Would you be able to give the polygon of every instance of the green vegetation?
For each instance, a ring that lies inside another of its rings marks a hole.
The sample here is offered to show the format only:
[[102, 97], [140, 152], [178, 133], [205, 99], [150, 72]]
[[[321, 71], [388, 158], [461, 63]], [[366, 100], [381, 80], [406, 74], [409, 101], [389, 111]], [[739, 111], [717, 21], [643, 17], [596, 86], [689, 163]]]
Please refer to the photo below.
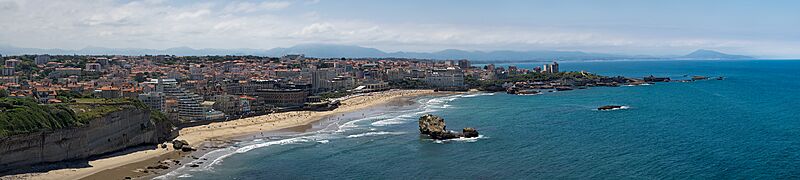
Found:
[[87, 98], [76, 98], [74, 103], [69, 103], [68, 107], [74, 111], [77, 115], [79, 120], [83, 121], [87, 121], [98, 118], [102, 117], [110, 113], [119, 111], [130, 108], [148, 108], [137, 100], [127, 99], [122, 98], [116, 99]]
[[46, 130], [52, 130], [83, 125], [89, 121], [81, 121], [75, 113], [67, 107], [63, 105], [52, 105], [46, 106], [36, 104], [32, 99], [0, 98], [0, 137], [17, 134]]
[[560, 72], [558, 73], [534, 73], [511, 75], [506, 78], [497, 80], [481, 80], [474, 77], [469, 76], [465, 77], [465, 82], [469, 87], [483, 89], [503, 89], [499, 86], [506, 82], [523, 82], [532, 81], [545, 82], [566, 80], [571, 81], [576, 81], [597, 80], [607, 77], [594, 74], [583, 72]]
[[420, 80], [412, 79], [402, 79], [404, 80], [390, 81], [389, 84], [392, 88], [393, 87], [404, 89], [415, 89], [425, 87], [428, 85], [426, 83]]
[[[61, 104], [39, 105], [31, 99], [0, 98], [0, 137], [12, 135], [39, 131], [60, 129], [64, 128], [81, 126], [87, 124], [94, 119], [100, 118], [111, 113], [131, 108], [144, 109], [150, 109], [145, 105], [136, 99], [121, 99], [79, 98], [74, 98], [72, 102]], [[165, 122], [172, 124], [163, 114], [157, 111], [151, 110], [151, 121], [155, 123], [161, 123]]]

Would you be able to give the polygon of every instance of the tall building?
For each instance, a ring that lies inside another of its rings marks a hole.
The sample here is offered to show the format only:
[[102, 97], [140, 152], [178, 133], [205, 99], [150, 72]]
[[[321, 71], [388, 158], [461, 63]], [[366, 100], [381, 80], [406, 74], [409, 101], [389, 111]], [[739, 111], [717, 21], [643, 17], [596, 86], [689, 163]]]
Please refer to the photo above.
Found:
[[4, 67], [3, 66], [1, 75], [4, 76], [11, 76], [15, 75], [15, 68], [11, 67]]
[[544, 64], [542, 67], [541, 72], [544, 73], [558, 73], [559, 71], [559, 65], [558, 63], [554, 61], [553, 64]]
[[165, 101], [163, 93], [153, 92], [148, 92], [150, 93], [146, 93], [140, 94], [138, 95], [138, 99], [143, 103], [152, 109], [158, 111], [165, 112], [164, 105]]
[[102, 71], [102, 67], [100, 63], [86, 63], [85, 68], [84, 70], [87, 71], [94, 72], [98, 72]]
[[559, 71], [559, 65], [558, 63], [554, 61], [552, 65], [551, 63], [551, 73], [558, 73]]
[[35, 58], [35, 64], [38, 65], [43, 65], [47, 64], [50, 60], [50, 56], [46, 54], [44, 55], [37, 55]]
[[15, 67], [20, 64], [20, 60], [14, 59], [10, 59], [5, 61], [5, 66], [8, 67]]
[[458, 66], [462, 69], [469, 69], [471, 66], [471, 64], [469, 60], [459, 60], [458, 62]]
[[[176, 79], [152, 79], [149, 83], [155, 85], [155, 92], [164, 93], [165, 97], [169, 99], [173, 99], [177, 102], [175, 110], [177, 114], [179, 119], [191, 121], [206, 120], [206, 114], [207, 108], [201, 106], [203, 99], [202, 97], [194, 93], [188, 92], [182, 89], [178, 88]], [[169, 113], [171, 110], [165, 110]]]
[[312, 90], [315, 92], [322, 92], [327, 91], [331, 89], [331, 83], [330, 81], [334, 78], [336, 78], [336, 74], [335, 70], [328, 68], [320, 68], [322, 69], [317, 69], [312, 71]]

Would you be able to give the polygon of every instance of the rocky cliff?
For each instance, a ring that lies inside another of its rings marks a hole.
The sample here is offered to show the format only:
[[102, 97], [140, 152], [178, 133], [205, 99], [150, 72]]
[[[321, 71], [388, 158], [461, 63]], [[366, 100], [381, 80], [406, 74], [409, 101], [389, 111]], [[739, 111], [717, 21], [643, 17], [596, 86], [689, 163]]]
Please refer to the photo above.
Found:
[[151, 118], [152, 114], [148, 109], [134, 108], [129, 108], [107, 114], [99, 118], [93, 119], [86, 125], [49, 131], [41, 131], [2, 137], [0, 137], [0, 172], [12, 169], [12, 168], [44, 163], [83, 159], [91, 156], [100, 155], [144, 144], [157, 144], [178, 136], [172, 123], [160, 122], [158, 118]]

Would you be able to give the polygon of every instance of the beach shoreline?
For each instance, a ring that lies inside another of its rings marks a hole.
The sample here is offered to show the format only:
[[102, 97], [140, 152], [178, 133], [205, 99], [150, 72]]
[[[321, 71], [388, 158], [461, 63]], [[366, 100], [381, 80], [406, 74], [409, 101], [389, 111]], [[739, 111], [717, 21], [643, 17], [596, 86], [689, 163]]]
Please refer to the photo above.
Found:
[[147, 173], [137, 171], [137, 169], [144, 169], [148, 166], [155, 165], [164, 160], [177, 160], [208, 151], [208, 148], [202, 148], [210, 143], [220, 146], [216, 143], [227, 143], [236, 138], [263, 132], [277, 131], [297, 127], [302, 127], [319, 121], [331, 115], [361, 110], [391, 102], [400, 98], [408, 98], [438, 94], [446, 94], [446, 92], [435, 92], [431, 90], [391, 90], [386, 91], [358, 94], [342, 98], [340, 107], [330, 111], [295, 111], [271, 114], [222, 122], [218, 122], [181, 129], [176, 139], [188, 141], [191, 146], [202, 151], [191, 153], [175, 151], [170, 143], [166, 149], [157, 147], [116, 156], [96, 159], [88, 161], [89, 167], [56, 169], [41, 173], [32, 173], [11, 175], [0, 177], [0, 179], [122, 179], [126, 177], [137, 178], [151, 178], [169, 171], [182, 165], [172, 165], [169, 169], [155, 172], [151, 170]]

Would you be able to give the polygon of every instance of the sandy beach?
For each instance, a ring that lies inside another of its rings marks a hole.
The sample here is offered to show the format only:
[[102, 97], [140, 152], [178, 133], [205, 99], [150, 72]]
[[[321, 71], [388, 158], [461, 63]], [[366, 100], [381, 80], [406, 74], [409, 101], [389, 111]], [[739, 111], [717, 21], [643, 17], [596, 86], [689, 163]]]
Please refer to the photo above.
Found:
[[[433, 90], [392, 90], [388, 91], [359, 94], [341, 98], [342, 105], [337, 109], [330, 111], [297, 111], [272, 114], [209, 124], [181, 129], [176, 139], [188, 141], [194, 148], [205, 142], [222, 140], [261, 132], [272, 131], [306, 125], [320, 120], [330, 115], [355, 111], [390, 102], [394, 99], [436, 94]], [[175, 151], [170, 144], [168, 148], [155, 148], [94, 160], [88, 162], [90, 167], [58, 169], [42, 173], [34, 173], [13, 175], [2, 177], [0, 179], [122, 179], [126, 177], [148, 177], [153, 175], [134, 171], [138, 169], [143, 169], [165, 159], [175, 159], [188, 154], [183, 152]], [[92, 176], [95, 174], [103, 174], [102, 177]], [[112, 175], [120, 177], [110, 177], [106, 175]]]

